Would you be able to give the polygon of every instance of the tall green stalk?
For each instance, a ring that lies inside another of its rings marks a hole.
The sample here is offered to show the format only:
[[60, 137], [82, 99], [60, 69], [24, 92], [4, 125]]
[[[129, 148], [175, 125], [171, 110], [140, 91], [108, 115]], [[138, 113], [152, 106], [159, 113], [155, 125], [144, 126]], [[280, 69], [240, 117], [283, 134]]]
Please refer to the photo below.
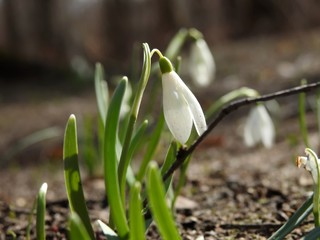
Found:
[[[300, 129], [303, 139], [304, 143], [306, 147], [310, 147], [308, 137], [308, 131], [306, 121], [306, 113], [305, 104], [306, 94], [303, 92], [299, 94], [299, 121]], [[305, 85], [307, 83], [305, 79], [304, 78], [301, 82], [301, 85]]]
[[123, 204], [125, 205], [125, 198], [126, 176], [127, 168], [128, 168], [130, 160], [128, 156], [130, 143], [131, 141], [134, 128], [137, 118], [142, 98], [144, 91], [148, 81], [150, 75], [151, 65], [151, 59], [150, 50], [148, 44], [144, 42], [143, 46], [144, 52], [144, 56], [142, 72], [138, 87], [131, 110], [130, 115], [129, 121], [127, 126], [125, 138], [118, 168], [118, 175], [120, 186], [120, 190]]

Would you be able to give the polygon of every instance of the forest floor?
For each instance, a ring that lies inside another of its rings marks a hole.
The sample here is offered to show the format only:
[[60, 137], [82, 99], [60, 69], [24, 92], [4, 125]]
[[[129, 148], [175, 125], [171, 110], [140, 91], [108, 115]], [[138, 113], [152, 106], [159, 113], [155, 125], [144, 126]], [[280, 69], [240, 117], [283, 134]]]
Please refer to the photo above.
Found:
[[[186, 184], [176, 204], [176, 221], [184, 239], [195, 239], [202, 236], [206, 239], [266, 239], [284, 223], [306, 199], [312, 191], [312, 179], [306, 170], [295, 167], [295, 156], [304, 155], [304, 146], [299, 129], [298, 104], [298, 96], [291, 96], [279, 100], [279, 114], [273, 115], [277, 130], [276, 142], [272, 148], [267, 149], [262, 146], [249, 148], [244, 145], [242, 135], [243, 126], [250, 107], [244, 107], [229, 115], [219, 124], [196, 150], [191, 161]], [[46, 227], [48, 239], [64, 239], [66, 235], [66, 221], [69, 213], [64, 184], [62, 157], [62, 143], [64, 127], [71, 112], [76, 115], [81, 129], [86, 118], [97, 114], [93, 83], [91, 89], [75, 92], [65, 92], [53, 84], [43, 86], [40, 82], [12, 84], [1, 82], [0, 111], [0, 239], [13, 239], [11, 232], [19, 239], [25, 239], [31, 209], [38, 190], [43, 182], [48, 182]], [[216, 81], [209, 87], [204, 90], [198, 89], [194, 91], [205, 109], [218, 97], [230, 91], [243, 86], [251, 87], [264, 94], [300, 85], [301, 78], [305, 78], [310, 82], [320, 81], [320, 30], [281, 36], [255, 38], [218, 45], [213, 48], [218, 71]], [[105, 221], [108, 209], [104, 200], [104, 182], [101, 177], [89, 178], [83, 168], [82, 175], [84, 188], [90, 214], [92, 221], [99, 218]], [[56, 138], [46, 140], [15, 152], [14, 147], [21, 146], [21, 140], [27, 135], [49, 127], [55, 127]], [[308, 106], [307, 123], [310, 135], [310, 144], [316, 152], [320, 149], [316, 120], [316, 115], [312, 110], [314, 99], [314, 92], [308, 94]], [[314, 227], [311, 215], [303, 224], [289, 235], [287, 239], [298, 239]], [[148, 232], [149, 239], [158, 239], [154, 226]], [[35, 237], [33, 216], [31, 235]], [[97, 238], [103, 238], [97, 229]]]

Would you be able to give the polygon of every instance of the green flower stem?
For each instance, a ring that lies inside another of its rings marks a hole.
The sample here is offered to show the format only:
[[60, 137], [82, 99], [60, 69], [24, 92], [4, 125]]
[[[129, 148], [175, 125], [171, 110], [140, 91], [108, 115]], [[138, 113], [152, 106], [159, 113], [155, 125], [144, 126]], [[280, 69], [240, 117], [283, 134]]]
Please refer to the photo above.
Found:
[[186, 160], [182, 165], [180, 168], [180, 174], [178, 180], [177, 186], [175, 187], [174, 194], [173, 198], [171, 202], [171, 207], [173, 210], [177, 199], [177, 198], [180, 194], [181, 190], [185, 184], [186, 183], [187, 173], [188, 167], [191, 159], [191, 155], [189, 155]]
[[[307, 126], [306, 121], [306, 113], [305, 104], [306, 94], [303, 92], [299, 94], [299, 121], [300, 129], [303, 139], [304, 143], [306, 147], [309, 147], [308, 134]], [[302, 86], [307, 84], [307, 82], [304, 78], [301, 82], [301, 84]]]
[[172, 39], [168, 45], [168, 46], [165, 52], [165, 56], [171, 60], [175, 60], [173, 59], [177, 56], [186, 40], [189, 34], [189, 32], [187, 29], [183, 28], [178, 31], [178, 32]]
[[242, 87], [238, 89], [237, 89], [226, 94], [213, 103], [206, 112], [206, 114], [205, 114], [207, 119], [211, 118], [226, 104], [236, 99], [236, 98], [245, 97], [255, 97], [259, 96], [259, 94], [256, 90], [246, 87]]
[[193, 40], [195, 41], [199, 39], [202, 39], [203, 38], [203, 34], [198, 30], [194, 28], [190, 28], [188, 32], [188, 36]]
[[118, 169], [118, 177], [120, 185], [120, 190], [123, 204], [125, 205], [125, 198], [126, 176], [127, 169], [130, 160], [128, 156], [129, 148], [134, 128], [137, 118], [140, 106], [144, 91], [148, 81], [150, 75], [151, 65], [151, 59], [150, 50], [148, 44], [144, 42], [143, 46], [144, 52], [144, 57], [142, 73], [132, 107], [131, 109], [129, 121], [127, 127], [126, 134], [123, 146], [119, 164]]
[[139, 170], [137, 174], [137, 180], [142, 181], [143, 177], [144, 178], [147, 167], [149, 163], [152, 159], [156, 150], [157, 147], [160, 140], [161, 135], [164, 125], [165, 121], [163, 113], [161, 113], [157, 125], [154, 130], [149, 140], [149, 143], [147, 149], [140, 166]]
[[34, 213], [36, 210], [37, 205], [37, 201], [38, 199], [36, 198], [33, 203], [33, 205], [30, 212], [28, 219], [28, 224], [26, 228], [26, 240], [30, 240], [31, 239], [30, 234], [31, 230], [33, 223], [32, 225], [33, 221], [32, 222], [34, 214]]

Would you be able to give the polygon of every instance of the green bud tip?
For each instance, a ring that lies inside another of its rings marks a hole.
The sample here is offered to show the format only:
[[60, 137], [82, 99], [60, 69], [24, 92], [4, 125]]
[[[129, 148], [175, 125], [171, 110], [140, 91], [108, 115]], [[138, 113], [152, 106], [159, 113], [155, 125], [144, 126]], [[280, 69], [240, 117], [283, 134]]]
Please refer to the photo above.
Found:
[[162, 74], [171, 72], [172, 70], [173, 72], [173, 67], [169, 59], [165, 57], [160, 57], [159, 63], [161, 72]]

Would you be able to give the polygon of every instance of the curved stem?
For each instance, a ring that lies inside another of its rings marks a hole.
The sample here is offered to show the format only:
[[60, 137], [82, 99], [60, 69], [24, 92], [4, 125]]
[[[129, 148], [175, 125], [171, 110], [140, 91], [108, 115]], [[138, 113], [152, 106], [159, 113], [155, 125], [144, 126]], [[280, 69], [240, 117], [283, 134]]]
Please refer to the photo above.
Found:
[[118, 168], [118, 177], [120, 185], [120, 189], [123, 202], [125, 206], [125, 193], [126, 173], [130, 162], [129, 155], [129, 148], [134, 128], [137, 118], [140, 107], [141, 102], [143, 95], [145, 89], [150, 75], [151, 65], [151, 56], [149, 47], [147, 43], [143, 44], [144, 52], [144, 63], [141, 77], [139, 83], [137, 92], [135, 96], [133, 104], [131, 110], [129, 121], [127, 126], [125, 138]]
[[158, 55], [161, 59], [163, 56], [163, 55], [160, 50], [155, 48], [156, 49], [152, 49], [152, 52], [151, 50], [150, 55], [151, 59], [154, 53], [158, 54]]

